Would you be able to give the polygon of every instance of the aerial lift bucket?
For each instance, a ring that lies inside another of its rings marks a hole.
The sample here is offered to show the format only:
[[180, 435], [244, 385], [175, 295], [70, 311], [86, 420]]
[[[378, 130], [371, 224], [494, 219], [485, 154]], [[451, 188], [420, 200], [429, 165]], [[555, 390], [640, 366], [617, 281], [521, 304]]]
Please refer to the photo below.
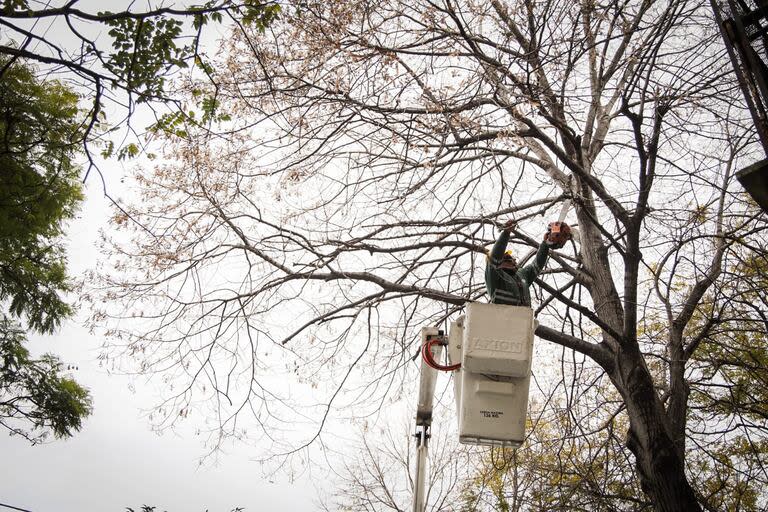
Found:
[[469, 303], [466, 315], [452, 324], [449, 338], [448, 349], [451, 361], [461, 361], [461, 368], [454, 375], [454, 391], [456, 402], [460, 443], [519, 447], [524, 441], [533, 349], [534, 318], [532, 308], [493, 304]]

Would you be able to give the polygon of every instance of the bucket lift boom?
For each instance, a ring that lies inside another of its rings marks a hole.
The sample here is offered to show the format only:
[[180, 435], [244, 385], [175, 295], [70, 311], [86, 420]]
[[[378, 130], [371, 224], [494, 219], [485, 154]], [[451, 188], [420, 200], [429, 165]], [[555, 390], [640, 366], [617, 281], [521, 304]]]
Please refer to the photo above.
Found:
[[[424, 512], [426, 503], [426, 468], [433, 409], [434, 395], [437, 378], [437, 370], [429, 366], [423, 358], [421, 358], [421, 367], [416, 418], [417, 431], [415, 435], [417, 451], [414, 484], [413, 512]], [[433, 327], [426, 327], [421, 329], [421, 346], [423, 347], [432, 339], [443, 336], [443, 332]], [[442, 351], [441, 345], [434, 345], [429, 348], [433, 357], [439, 358]]]

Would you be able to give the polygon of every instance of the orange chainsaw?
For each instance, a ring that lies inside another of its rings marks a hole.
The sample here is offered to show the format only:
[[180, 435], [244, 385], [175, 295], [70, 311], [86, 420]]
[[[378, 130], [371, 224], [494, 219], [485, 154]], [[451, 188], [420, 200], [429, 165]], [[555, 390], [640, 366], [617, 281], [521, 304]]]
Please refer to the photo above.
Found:
[[571, 228], [564, 220], [570, 208], [571, 204], [571, 200], [566, 200], [561, 210], [558, 221], [550, 223], [546, 234], [545, 235], [544, 240], [550, 244], [553, 248], [558, 249], [562, 248], [573, 236]]

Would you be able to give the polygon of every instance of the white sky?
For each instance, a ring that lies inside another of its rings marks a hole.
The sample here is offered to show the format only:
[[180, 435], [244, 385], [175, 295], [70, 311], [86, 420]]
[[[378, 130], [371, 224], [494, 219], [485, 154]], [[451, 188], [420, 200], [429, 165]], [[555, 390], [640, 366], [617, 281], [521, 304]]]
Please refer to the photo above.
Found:
[[[241, 506], [247, 512], [313, 511], [319, 509], [315, 503], [316, 487], [324, 491], [332, 483], [323, 476], [313, 478], [308, 474], [290, 483], [284, 474], [266, 477], [256, 459], [264, 454], [245, 444], [232, 444], [217, 459], [200, 465], [200, 457], [207, 453], [202, 438], [193, 436], [195, 425], [205, 419], [200, 415], [185, 420], [183, 433], [177, 435], [171, 432], [159, 435], [151, 431], [149, 421], [143, 416], [158, 400], [157, 388], [140, 379], [133, 381], [125, 376], [110, 374], [96, 360], [102, 340], [81, 326], [89, 311], [82, 311], [79, 317], [66, 322], [53, 336], [31, 336], [28, 347], [34, 356], [50, 351], [61, 357], [64, 363], [77, 366], [74, 378], [92, 391], [94, 414], [85, 420], [83, 429], [70, 440], [53, 440], [34, 447], [21, 437], [9, 437], [6, 430], [0, 430], [0, 503], [36, 512], [122, 512], [129, 506], [137, 510], [144, 504], [157, 506], [157, 512], [226, 512]], [[87, 197], [78, 219], [69, 225], [69, 271], [74, 278], [94, 267], [100, 256], [96, 246], [99, 229], [110, 229], [107, 222], [111, 214], [109, 203], [103, 196], [99, 176], [93, 173], [87, 183]], [[127, 192], [120, 180], [124, 170], [113, 160], [104, 164], [109, 193], [115, 197]], [[50, 20], [33, 29], [67, 41], [67, 31]], [[123, 4], [114, 0], [86, 0], [79, 6], [86, 10]], [[403, 413], [403, 403], [386, 411], [389, 418]], [[134, 126], [140, 129], [150, 123], [140, 115], [134, 117]], [[406, 405], [415, 405], [415, 389], [414, 396], [405, 398]]]
[[[65, 363], [79, 366], [73, 377], [91, 390], [95, 413], [85, 421], [82, 431], [69, 440], [51, 440], [45, 444], [33, 446], [18, 436], [10, 437], [4, 429], [0, 431], [0, 503], [38, 512], [95, 512], [124, 511], [127, 506], [137, 509], [144, 503], [169, 512], [227, 512], [238, 506], [248, 511], [310, 511], [315, 509], [313, 483], [306, 478], [290, 484], [285, 476], [264, 477], [259, 463], [253, 461], [261, 455], [254, 448], [241, 444], [232, 446], [214, 461], [199, 465], [200, 457], [207, 453], [201, 438], [191, 435], [196, 420], [202, 422], [203, 417], [187, 419], [191, 433], [183, 435], [153, 433], [143, 414], [157, 402], [157, 394], [140, 379], [132, 383], [127, 376], [111, 375], [96, 361], [101, 340], [81, 326], [88, 311], [82, 311], [80, 317], [67, 322], [53, 336], [31, 336], [28, 346], [33, 355], [51, 352], [60, 356]], [[99, 229], [108, 229], [109, 203], [103, 196], [99, 176], [93, 173], [87, 181], [87, 197], [78, 219], [69, 226], [69, 271], [74, 278], [96, 265], [99, 254], [95, 246]], [[104, 166], [110, 194], [117, 197], [123, 192], [119, 178], [124, 173], [114, 160]], [[62, 42], [71, 39], [66, 28], [55, 26], [52, 20], [34, 29]], [[85, 10], [124, 6], [124, 2], [87, 0], [78, 6]], [[134, 124], [140, 128], [149, 123], [140, 118]]]
[[[255, 449], [244, 445], [231, 446], [217, 461], [198, 466], [199, 459], [205, 452], [202, 439], [192, 435], [154, 434], [143, 414], [157, 399], [150, 387], [139, 380], [134, 382], [135, 392], [130, 391], [129, 377], [108, 374], [96, 359], [101, 339], [91, 336], [76, 318], [68, 322], [53, 336], [33, 336], [28, 347], [35, 356], [47, 351], [59, 355], [65, 363], [80, 367], [74, 374], [76, 380], [90, 389], [94, 400], [94, 414], [86, 420], [82, 431], [69, 440], [57, 440], [33, 447], [19, 436], [9, 437], [6, 430], [0, 432], [0, 502], [35, 512], [95, 512], [124, 511], [127, 506], [137, 509], [143, 504], [156, 505], [159, 511], [178, 512], [229, 511], [238, 505], [247, 511], [309, 511], [315, 509], [313, 483], [300, 480], [290, 485], [285, 477], [263, 477]], [[106, 228], [109, 215], [108, 202], [102, 197], [97, 175], [88, 182], [88, 195], [79, 219], [70, 226], [69, 265], [71, 275], [77, 276], [95, 264], [99, 254], [94, 245], [100, 228]], [[193, 424], [195, 419], [189, 418], [186, 423]]]

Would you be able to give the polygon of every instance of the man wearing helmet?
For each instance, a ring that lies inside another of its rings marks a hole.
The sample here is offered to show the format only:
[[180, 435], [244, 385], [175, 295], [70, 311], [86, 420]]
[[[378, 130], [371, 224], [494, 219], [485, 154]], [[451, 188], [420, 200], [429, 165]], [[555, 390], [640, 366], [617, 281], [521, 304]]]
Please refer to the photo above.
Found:
[[527, 307], [531, 306], [529, 287], [544, 267], [549, 253], [550, 248], [561, 249], [571, 237], [571, 231], [568, 225], [564, 223], [552, 223], [539, 247], [534, 261], [521, 269], [517, 268], [517, 263], [509, 251], [505, 251], [512, 231], [518, 223], [512, 219], [505, 223], [501, 232], [488, 257], [485, 273], [486, 287], [492, 303]]

